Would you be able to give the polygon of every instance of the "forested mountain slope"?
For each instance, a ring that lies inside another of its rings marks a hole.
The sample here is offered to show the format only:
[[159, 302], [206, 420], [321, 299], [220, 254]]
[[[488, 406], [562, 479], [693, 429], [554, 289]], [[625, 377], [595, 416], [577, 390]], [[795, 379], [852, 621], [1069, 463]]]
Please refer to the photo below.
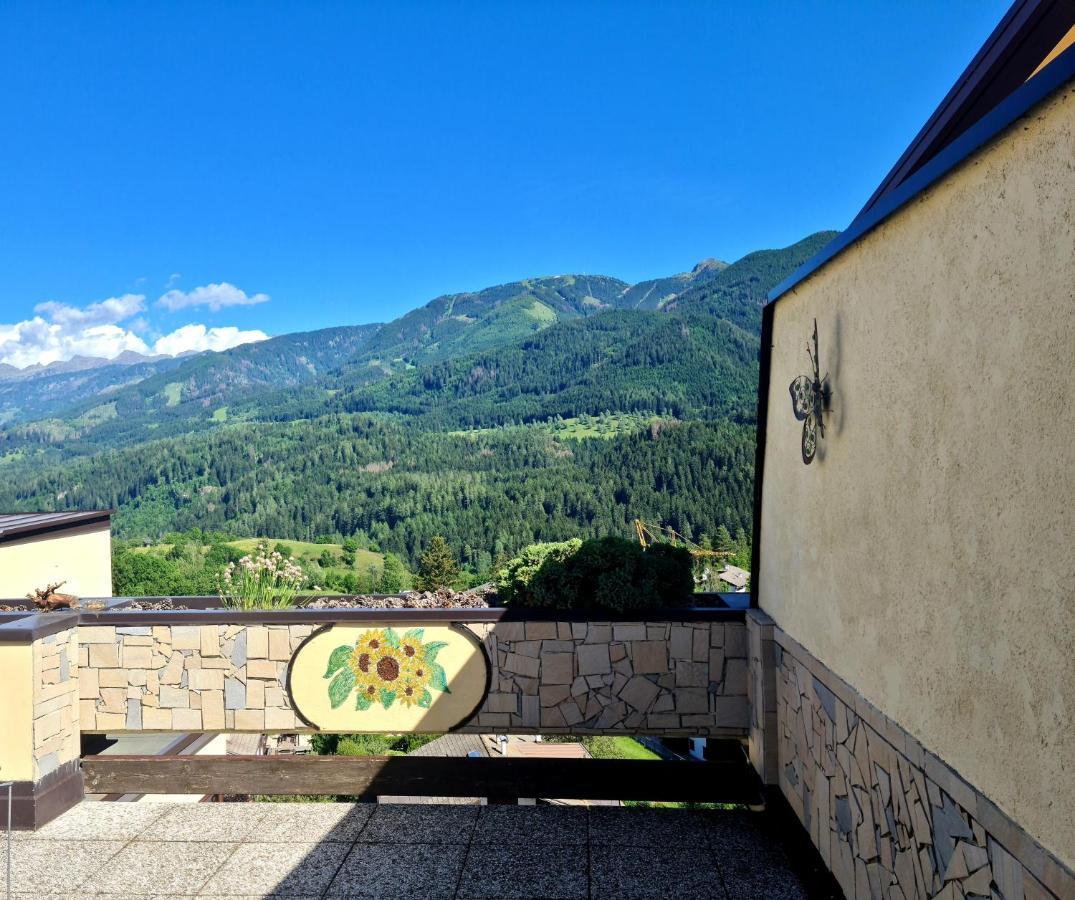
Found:
[[480, 291], [441, 296], [385, 325], [363, 350], [344, 366], [356, 378], [375, 378], [406, 366], [456, 357], [498, 346], [526, 337], [551, 325], [615, 308], [628, 285], [620, 280], [603, 276], [564, 275], [530, 279], [489, 288]]
[[[664, 522], [691, 536], [749, 528], [760, 313], [767, 292], [832, 237], [824, 232], [784, 249], [753, 253], [732, 264], [697, 267], [690, 278], [657, 279], [641, 293], [615, 279], [573, 277], [534, 279], [470, 294], [444, 296], [390, 324], [287, 336], [222, 354], [207, 354], [114, 393], [111, 415], [87, 404], [55, 418], [0, 431], [0, 509], [118, 507], [117, 528], [121, 534], [153, 537], [173, 528], [199, 527], [293, 539], [360, 534], [375, 545], [410, 557], [434, 533], [481, 553], [579, 534], [621, 533], [636, 516]], [[676, 296], [647, 310], [648, 298], [664, 290]]]
[[[445, 534], [453, 546], [493, 553], [514, 551], [534, 541], [627, 533], [635, 516], [669, 523], [687, 535], [714, 534], [721, 523], [733, 533], [750, 525], [754, 429], [725, 422], [657, 423], [607, 439], [568, 438], [555, 424], [464, 433], [434, 432], [360, 415], [341, 415], [310, 421], [243, 425], [103, 454], [38, 474], [29, 489], [35, 505], [121, 508], [114, 525], [118, 536], [155, 536], [192, 527], [244, 535], [268, 535], [309, 540], [324, 533], [356, 536], [413, 560], [434, 534]], [[0, 506], [8, 508], [16, 491], [10, 484], [0, 489]]]
[[0, 380], [0, 426], [28, 420], [47, 418], [87, 401], [83, 410], [70, 417], [75, 418], [83, 416], [127, 385], [134, 384], [159, 373], [175, 369], [190, 361], [182, 357], [159, 357], [131, 363], [116, 363], [108, 365], [64, 368], [54, 365], [32, 372], [9, 367]]

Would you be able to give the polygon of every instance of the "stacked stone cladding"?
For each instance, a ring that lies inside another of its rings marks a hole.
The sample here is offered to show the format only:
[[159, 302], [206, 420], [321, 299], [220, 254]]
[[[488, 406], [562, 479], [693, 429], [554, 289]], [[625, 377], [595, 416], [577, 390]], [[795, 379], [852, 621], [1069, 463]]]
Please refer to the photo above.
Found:
[[79, 654], [75, 628], [43, 636], [32, 642], [33, 686], [33, 781], [38, 781], [65, 764], [78, 759], [80, 754], [80, 723], [78, 718]]
[[287, 664], [294, 652], [315, 628], [309, 624], [283, 625], [210, 624], [206, 625], [80, 626], [79, 633], [81, 660], [79, 683], [81, 729], [90, 732], [155, 731], [296, 731], [300, 723], [291, 708], [286, 689]]
[[990, 801], [779, 629], [775, 630], [780, 787], [849, 900], [928, 897], [955, 900], [978, 897], [1008, 900], [1056, 900], [1075, 897], [1075, 876]]
[[742, 622], [601, 622], [528, 621], [466, 626], [483, 641], [492, 666], [490, 692], [476, 717], [463, 729], [470, 731], [508, 730], [584, 734], [745, 735], [748, 726], [746, 630]]

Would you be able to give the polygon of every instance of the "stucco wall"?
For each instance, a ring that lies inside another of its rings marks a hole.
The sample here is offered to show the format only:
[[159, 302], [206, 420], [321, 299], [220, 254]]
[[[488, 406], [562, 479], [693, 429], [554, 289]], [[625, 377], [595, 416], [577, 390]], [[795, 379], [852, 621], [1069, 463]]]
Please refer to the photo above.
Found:
[[112, 595], [110, 529], [108, 522], [42, 534], [0, 544], [0, 598], [21, 598], [31, 591], [52, 582], [66, 581], [62, 591], [85, 597], [107, 597]]
[[[779, 301], [775, 309], [761, 529], [760, 604], [788, 634], [961, 774], [1069, 865], [1075, 864], [1075, 202], [1075, 92], [1068, 86], [941, 182]], [[832, 374], [834, 408], [816, 460], [808, 468], [800, 461], [800, 426], [792, 414], [787, 384], [810, 365], [804, 347], [817, 317], [822, 369]]]

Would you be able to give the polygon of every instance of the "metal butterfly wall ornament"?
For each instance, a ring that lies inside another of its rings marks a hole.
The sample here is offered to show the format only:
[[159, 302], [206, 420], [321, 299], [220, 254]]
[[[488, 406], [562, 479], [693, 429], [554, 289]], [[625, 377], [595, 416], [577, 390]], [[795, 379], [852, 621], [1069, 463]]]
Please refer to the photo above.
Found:
[[803, 463], [808, 465], [813, 461], [817, 447], [818, 437], [825, 438], [823, 413], [829, 409], [832, 393], [827, 374], [822, 378], [819, 373], [818, 332], [815, 318], [813, 336], [813, 351], [807, 344], [807, 352], [810, 357], [813, 371], [812, 375], [800, 375], [793, 380], [789, 386], [794, 414], [797, 420], [803, 421], [801, 447]]

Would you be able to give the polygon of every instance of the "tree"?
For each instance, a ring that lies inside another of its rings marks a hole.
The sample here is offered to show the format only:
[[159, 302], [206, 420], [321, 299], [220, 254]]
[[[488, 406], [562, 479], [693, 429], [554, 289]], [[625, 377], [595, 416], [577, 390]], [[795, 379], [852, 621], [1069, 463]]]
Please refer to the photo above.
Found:
[[394, 594], [399, 593], [407, 588], [410, 578], [406, 568], [400, 558], [394, 554], [388, 552], [385, 556], [378, 589], [381, 594]]
[[432, 539], [427, 550], [420, 558], [416, 585], [419, 590], [436, 590], [442, 587], [452, 587], [459, 578], [459, 570], [455, 557], [442, 535], [436, 535]]
[[716, 550], [727, 553], [734, 552], [736, 548], [731, 535], [727, 527], [723, 523], [718, 528], [715, 542]]

